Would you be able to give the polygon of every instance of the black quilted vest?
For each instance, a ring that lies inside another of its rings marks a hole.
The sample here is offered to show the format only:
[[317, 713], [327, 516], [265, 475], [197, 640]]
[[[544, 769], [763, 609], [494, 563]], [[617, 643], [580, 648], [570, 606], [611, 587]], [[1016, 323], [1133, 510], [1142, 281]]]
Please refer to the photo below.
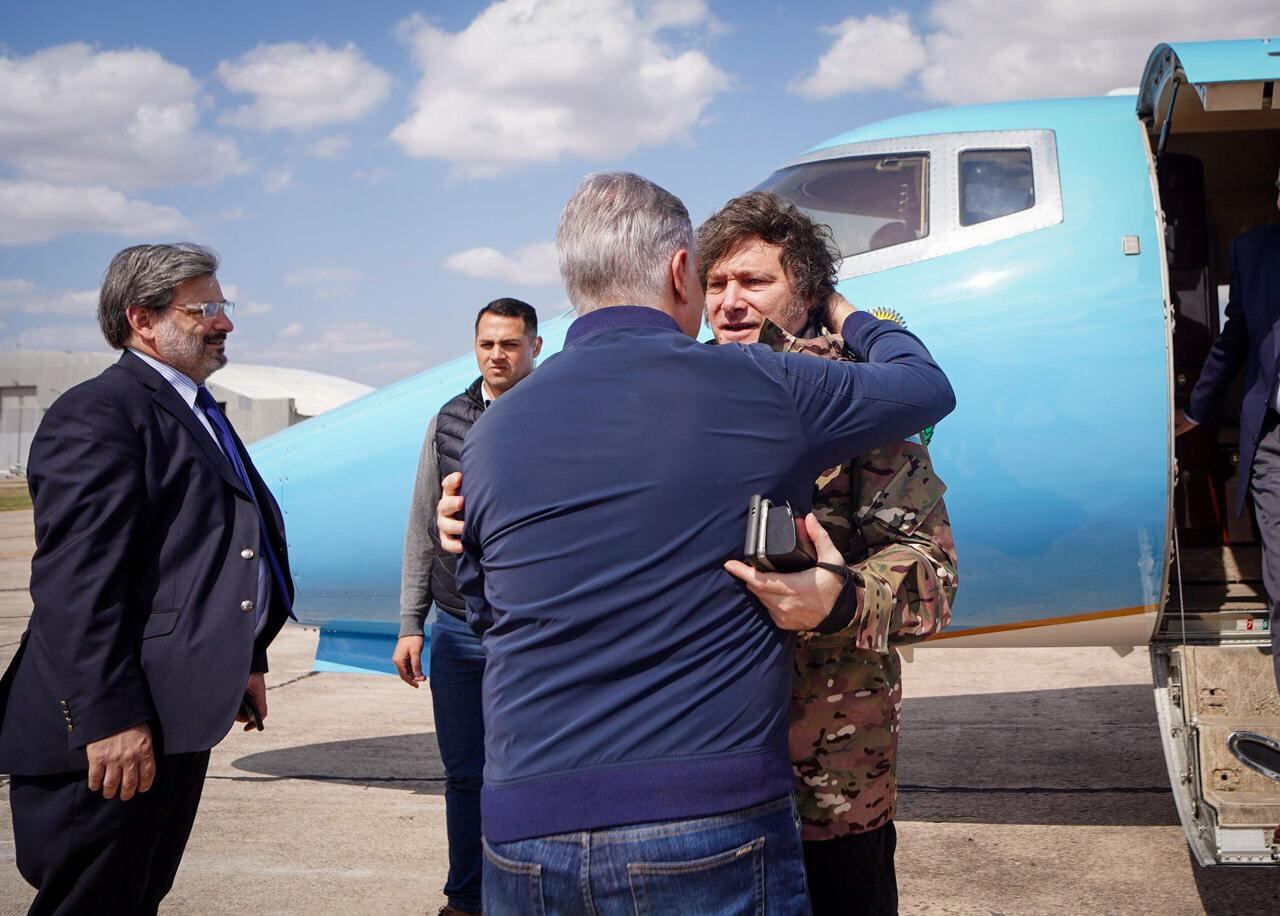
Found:
[[[484, 410], [481, 378], [477, 378], [466, 390], [446, 403], [439, 412], [436, 423], [435, 442], [440, 479], [460, 469], [460, 456], [464, 439], [472, 426]], [[455, 579], [457, 557], [441, 549], [438, 529], [433, 515], [429, 523], [429, 532], [439, 562], [433, 565], [431, 587], [433, 597], [439, 608], [457, 617], [465, 617], [465, 602], [458, 592]]]

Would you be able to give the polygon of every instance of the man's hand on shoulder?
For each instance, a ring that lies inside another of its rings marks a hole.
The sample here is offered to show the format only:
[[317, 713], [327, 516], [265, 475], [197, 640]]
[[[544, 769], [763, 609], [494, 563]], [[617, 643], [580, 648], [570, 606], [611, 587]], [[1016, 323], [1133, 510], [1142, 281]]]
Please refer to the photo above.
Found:
[[456, 555], [463, 553], [462, 536], [464, 528], [463, 515], [463, 498], [461, 494], [462, 476], [461, 472], [453, 472], [445, 477], [441, 482], [442, 494], [436, 510], [436, 522], [442, 548], [448, 552]]
[[416, 689], [420, 684], [426, 680], [421, 667], [421, 656], [424, 645], [424, 636], [400, 636], [395, 647], [392, 658], [393, 663], [401, 680]]
[[[817, 567], [791, 573], [765, 572], [739, 561], [731, 560], [724, 563], [724, 569], [745, 584], [766, 609], [777, 627], [784, 630], [799, 631], [815, 629], [828, 617], [845, 584], [836, 573]], [[814, 514], [810, 512], [797, 527], [798, 534], [814, 544], [819, 561], [838, 566], [844, 566], [844, 559]]]
[[88, 786], [91, 791], [101, 791], [104, 798], [111, 799], [118, 793], [121, 801], [128, 801], [137, 793], [149, 791], [154, 781], [156, 765], [151, 731], [148, 724], [142, 723], [86, 745], [88, 761]]
[[825, 323], [827, 328], [835, 334], [841, 334], [844, 323], [856, 310], [841, 293], [833, 291], [829, 296], [825, 305]]

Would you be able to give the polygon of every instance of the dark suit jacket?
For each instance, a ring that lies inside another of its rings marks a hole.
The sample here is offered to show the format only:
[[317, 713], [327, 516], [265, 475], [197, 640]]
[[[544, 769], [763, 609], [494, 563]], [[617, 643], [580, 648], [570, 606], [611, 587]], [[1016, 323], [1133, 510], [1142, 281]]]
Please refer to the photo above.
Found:
[[1275, 391], [1280, 358], [1280, 225], [1267, 225], [1242, 234], [1232, 242], [1230, 261], [1230, 296], [1226, 311], [1226, 322], [1210, 351], [1190, 400], [1187, 415], [1201, 423], [1214, 421], [1226, 390], [1243, 365], [1245, 372], [1245, 389], [1240, 416], [1240, 485], [1235, 504], [1236, 513], [1240, 513], [1248, 490], [1253, 459], [1267, 410]]
[[237, 439], [272, 541], [263, 545], [257, 510], [213, 438], [172, 386], [142, 360], [126, 351], [115, 366], [64, 393], [47, 412], [32, 443], [28, 465], [37, 541], [31, 576], [33, 611], [23, 645], [7, 673], [8, 695], [0, 694], [0, 772], [35, 775], [84, 769], [85, 744], [147, 721], [163, 754], [208, 750], [226, 735], [236, 715], [250, 671], [266, 671], [266, 647], [285, 621], [286, 610], [274, 588], [266, 627], [255, 639], [255, 613], [242, 607], [256, 599], [259, 553], [274, 549], [292, 593], [281, 514], [274, 499]]

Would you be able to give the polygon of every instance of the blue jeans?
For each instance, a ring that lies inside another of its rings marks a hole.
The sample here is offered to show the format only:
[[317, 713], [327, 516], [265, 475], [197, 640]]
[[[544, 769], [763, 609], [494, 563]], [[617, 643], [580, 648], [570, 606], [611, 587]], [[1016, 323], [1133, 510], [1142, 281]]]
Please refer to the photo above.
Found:
[[449, 869], [444, 891], [450, 906], [469, 912], [480, 912], [483, 862], [480, 800], [485, 753], [481, 690], [485, 659], [480, 640], [465, 622], [438, 610], [431, 632], [429, 679], [438, 746], [445, 773], [445, 800]]
[[756, 807], [698, 819], [661, 822], [499, 843], [485, 843], [484, 906], [485, 916], [566, 916], [591, 912], [600, 916], [647, 916], [655, 914], [716, 914], [720, 916], [806, 916], [810, 913], [798, 824], [790, 796]]

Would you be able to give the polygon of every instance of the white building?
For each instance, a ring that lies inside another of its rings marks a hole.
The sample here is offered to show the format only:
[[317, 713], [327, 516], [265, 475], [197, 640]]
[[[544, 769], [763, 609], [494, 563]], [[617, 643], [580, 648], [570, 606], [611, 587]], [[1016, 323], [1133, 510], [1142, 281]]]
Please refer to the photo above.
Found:
[[[211, 376], [207, 386], [243, 439], [247, 444], [373, 391], [371, 387], [347, 379], [301, 369], [233, 363]], [[24, 471], [32, 438], [46, 409], [67, 389], [102, 372], [119, 358], [119, 353], [24, 350], [0, 351], [0, 473]]]

